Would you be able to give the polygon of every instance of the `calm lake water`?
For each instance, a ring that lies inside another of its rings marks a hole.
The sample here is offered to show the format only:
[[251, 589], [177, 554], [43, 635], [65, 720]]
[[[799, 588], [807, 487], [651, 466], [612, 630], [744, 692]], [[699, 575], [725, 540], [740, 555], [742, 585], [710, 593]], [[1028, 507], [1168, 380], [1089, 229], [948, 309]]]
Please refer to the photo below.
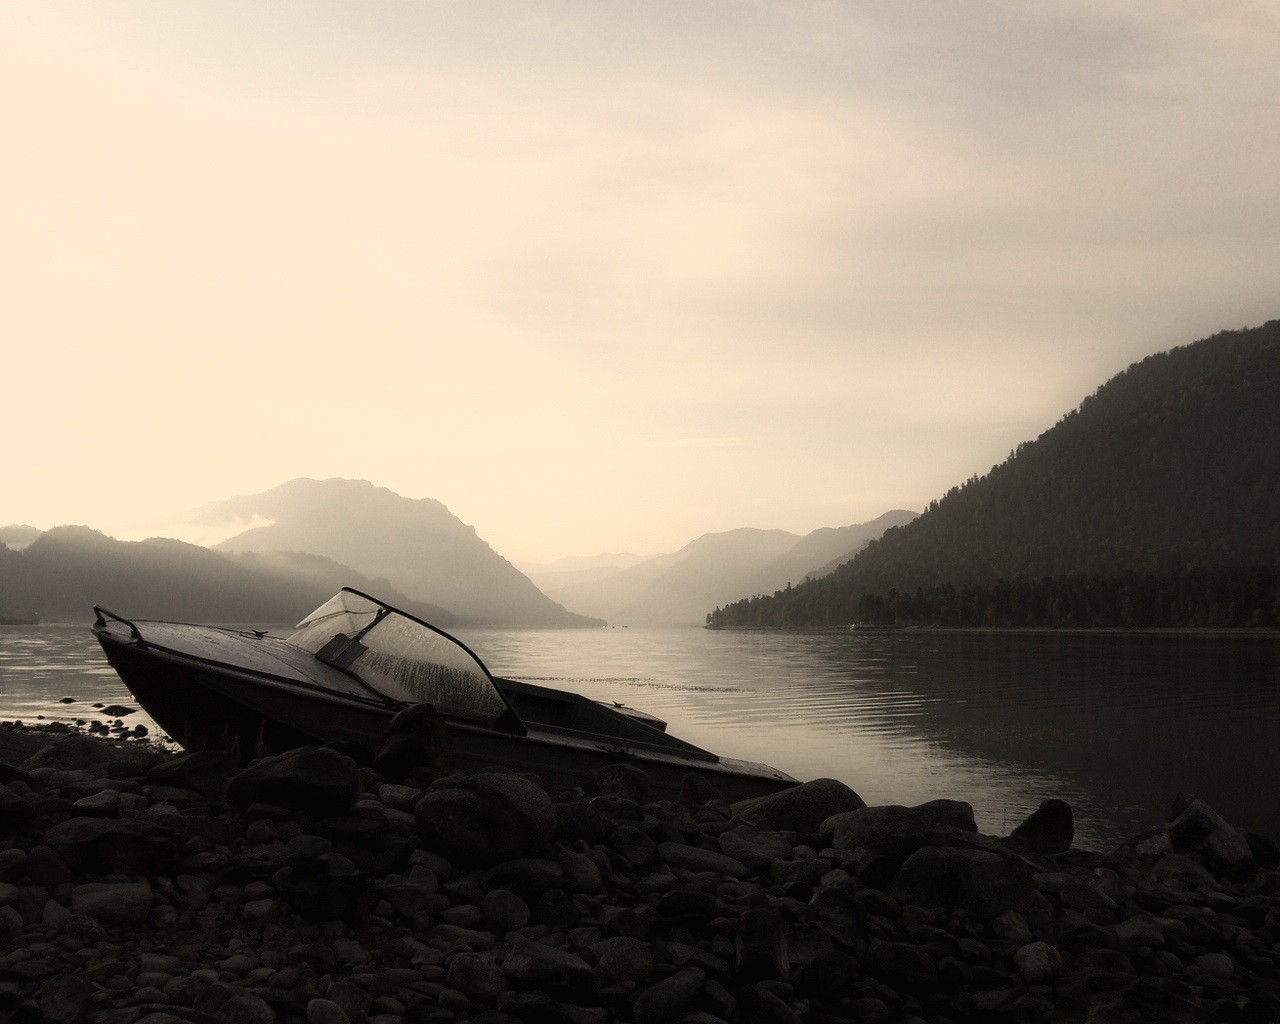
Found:
[[[916, 803], [941, 796], [971, 801], [984, 832], [1005, 833], [1048, 796], [1067, 799], [1076, 810], [1077, 844], [1100, 846], [1160, 824], [1179, 789], [1202, 796], [1237, 826], [1280, 837], [1280, 640], [1272, 636], [922, 632], [715, 632], [698, 629], [510, 630], [468, 629], [457, 632], [497, 674], [574, 690], [598, 699], [622, 701], [668, 720], [671, 733], [723, 754], [770, 763], [800, 778], [835, 777], [849, 784], [869, 803]], [[0, 627], [0, 719], [88, 720], [101, 717], [91, 703], [136, 705], [105, 661], [86, 626]], [[154, 725], [140, 711], [125, 722]]]

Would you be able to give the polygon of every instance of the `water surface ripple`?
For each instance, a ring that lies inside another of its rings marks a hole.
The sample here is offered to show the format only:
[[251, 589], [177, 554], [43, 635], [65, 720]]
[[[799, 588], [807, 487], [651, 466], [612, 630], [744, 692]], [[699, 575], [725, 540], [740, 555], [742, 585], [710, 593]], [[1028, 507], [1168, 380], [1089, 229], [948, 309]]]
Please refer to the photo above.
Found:
[[[1101, 845], [1160, 824], [1176, 791], [1201, 794], [1238, 826], [1280, 836], [1280, 639], [1274, 636], [916, 632], [715, 632], [695, 629], [514, 630], [466, 629], [457, 632], [496, 673], [633, 705], [668, 721], [671, 733], [725, 755], [767, 762], [803, 779], [825, 776], [844, 780], [871, 803], [914, 803], [943, 796], [972, 802], [984, 831], [1004, 832], [1049, 796], [1073, 802], [1080, 843]], [[86, 626], [0, 627], [0, 718], [65, 720], [102, 718], [91, 704], [135, 704], [106, 662]], [[154, 725], [140, 712], [126, 722]]]

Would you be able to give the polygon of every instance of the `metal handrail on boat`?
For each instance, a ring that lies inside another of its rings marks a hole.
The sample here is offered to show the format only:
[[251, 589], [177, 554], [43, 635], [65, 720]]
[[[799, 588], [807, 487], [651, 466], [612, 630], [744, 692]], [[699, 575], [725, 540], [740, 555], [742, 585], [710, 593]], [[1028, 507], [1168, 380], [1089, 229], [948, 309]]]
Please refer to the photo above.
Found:
[[148, 646], [134, 622], [95, 604], [93, 608], [95, 615], [95, 627], [104, 627], [108, 618], [119, 622], [128, 627], [134, 639], [142, 646]]

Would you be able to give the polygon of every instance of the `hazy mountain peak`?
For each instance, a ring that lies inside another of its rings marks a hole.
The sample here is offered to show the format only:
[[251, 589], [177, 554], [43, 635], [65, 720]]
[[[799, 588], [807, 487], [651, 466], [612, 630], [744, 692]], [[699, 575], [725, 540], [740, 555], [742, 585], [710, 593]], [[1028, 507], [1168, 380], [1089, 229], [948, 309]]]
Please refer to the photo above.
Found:
[[371, 591], [407, 611], [446, 626], [457, 621], [447, 610], [413, 601], [383, 581], [370, 580], [353, 569], [315, 556], [227, 554], [169, 538], [122, 542], [85, 526], [59, 527], [44, 533], [21, 553], [0, 548], [4, 563], [0, 578], [0, 617], [86, 622], [95, 604], [132, 617], [287, 626], [319, 605], [341, 586], [350, 585]]
[[593, 624], [587, 618], [570, 613], [546, 597], [530, 581], [436, 499], [410, 499], [365, 480], [298, 478], [256, 495], [241, 496], [204, 506], [189, 517], [195, 525], [241, 521], [259, 523], [218, 543], [217, 550], [241, 552], [303, 551], [325, 556], [373, 577], [383, 577], [414, 599], [448, 608], [466, 622], [491, 624], [552, 626]]
[[745, 546], [774, 546], [782, 550], [800, 539], [799, 535], [784, 530], [745, 527], [724, 531], [704, 534], [685, 546], [681, 551], [714, 550], [730, 550]]
[[263, 515], [270, 514], [266, 510], [282, 508], [295, 513], [305, 508], [320, 510], [331, 516], [373, 509], [419, 507], [448, 512], [441, 502], [431, 498], [415, 499], [402, 496], [389, 488], [377, 485], [368, 480], [336, 477], [323, 479], [299, 477], [255, 495], [244, 495], [207, 505], [204, 509], [250, 504]]
[[598, 568], [533, 574], [536, 582], [554, 599], [620, 624], [701, 625], [708, 609], [749, 591], [771, 593], [840, 555], [843, 559], [890, 526], [912, 519], [916, 513], [889, 512], [868, 524], [821, 530], [803, 537], [787, 531], [746, 527], [702, 535], [674, 553], [653, 557], [621, 570]]
[[8, 526], [0, 527], [0, 542], [13, 551], [21, 551], [42, 535], [44, 531], [28, 525], [13, 524]]
[[39, 549], [58, 546], [78, 546], [101, 547], [116, 544], [116, 540], [103, 532], [84, 525], [60, 525], [43, 532], [40, 536], [34, 539], [29, 549]]

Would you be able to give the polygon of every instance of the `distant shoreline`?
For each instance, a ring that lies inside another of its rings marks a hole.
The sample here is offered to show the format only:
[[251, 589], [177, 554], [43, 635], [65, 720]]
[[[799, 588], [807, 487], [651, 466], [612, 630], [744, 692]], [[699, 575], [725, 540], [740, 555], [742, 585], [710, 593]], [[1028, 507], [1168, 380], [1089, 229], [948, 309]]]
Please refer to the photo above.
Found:
[[706, 630], [714, 632], [761, 632], [803, 634], [852, 634], [969, 635], [1135, 635], [1280, 638], [1280, 628], [1270, 627], [1005, 627], [984, 626], [962, 627], [920, 626], [865, 626], [854, 629], [847, 625], [825, 626], [735, 626], [702, 626]]
[[[1063, 635], [1135, 635], [1280, 638], [1280, 627], [1003, 627], [985, 626], [959, 627], [925, 626], [868, 626], [851, 629], [848, 625], [826, 626], [709, 626], [690, 623], [686, 626], [676, 625], [615, 627], [635, 629], [702, 629], [712, 632], [760, 632], [802, 634], [887, 633], [916, 635], [920, 634]], [[78, 627], [89, 628], [91, 619], [87, 615], [84, 620], [43, 620], [25, 621], [0, 617], [0, 628], [49, 627]], [[534, 629], [572, 630], [578, 627], [482, 626], [473, 627], [464, 625], [450, 628], [464, 630], [469, 628], [523, 631]], [[215, 623], [225, 628], [237, 629], [262, 628], [259, 623]], [[268, 625], [268, 630], [287, 632], [293, 627], [276, 623]]]

